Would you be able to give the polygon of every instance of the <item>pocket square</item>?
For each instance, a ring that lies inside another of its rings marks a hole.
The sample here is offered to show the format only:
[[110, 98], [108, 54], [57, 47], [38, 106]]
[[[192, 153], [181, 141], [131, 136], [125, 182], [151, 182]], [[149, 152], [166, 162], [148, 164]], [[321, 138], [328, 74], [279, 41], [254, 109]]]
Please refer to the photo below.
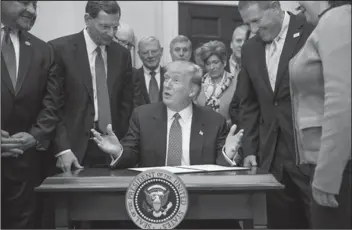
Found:
[[292, 36], [295, 38], [300, 36], [300, 33], [296, 33]]
[[202, 135], [203, 135], [203, 131], [200, 131], [199, 134]]

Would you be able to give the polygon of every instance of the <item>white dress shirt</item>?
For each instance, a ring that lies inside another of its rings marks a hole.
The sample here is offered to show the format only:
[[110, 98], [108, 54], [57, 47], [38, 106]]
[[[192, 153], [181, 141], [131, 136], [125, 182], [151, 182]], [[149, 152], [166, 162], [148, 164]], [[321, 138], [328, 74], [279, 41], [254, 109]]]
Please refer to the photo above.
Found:
[[[94, 41], [91, 38], [86, 29], [85, 28], [83, 32], [86, 45], [89, 63], [92, 79], [93, 94], [94, 100], [94, 106], [95, 112], [94, 121], [98, 121], [98, 108], [99, 110], [98, 104], [96, 86], [96, 79], [95, 62], [97, 54], [96, 52], [96, 48], [98, 47]], [[104, 46], [99, 46], [102, 50], [102, 57], [103, 57], [106, 76], [107, 78], [107, 56], [106, 47]], [[57, 157], [68, 152], [72, 150], [68, 149], [56, 154], [56, 158]]]
[[281, 55], [284, 45], [289, 25], [290, 19], [290, 15], [285, 11], [282, 25], [281, 30], [276, 38], [274, 38], [273, 42], [265, 46], [266, 58], [266, 63], [270, 82], [273, 92], [275, 89], [276, 79], [277, 75], [278, 67]]
[[[94, 100], [94, 104], [95, 114], [94, 121], [98, 121], [98, 104], [96, 88], [96, 79], [95, 62], [97, 54], [96, 51], [97, 46], [93, 40], [91, 38], [88, 33], [86, 29], [84, 29], [84, 36], [86, 44], [87, 51], [90, 68], [92, 79], [93, 92]], [[104, 46], [99, 46], [102, 50], [102, 55], [104, 62], [105, 72], [107, 78], [107, 58], [106, 47]]]
[[[151, 75], [150, 74], [151, 70], [150, 70], [146, 67], [143, 64], [144, 76], [145, 81], [147, 90], [148, 94], [149, 92], [149, 84], [151, 79]], [[160, 73], [160, 69], [161, 67], [160, 66], [158, 67], [153, 71], [156, 73], [155, 78], [156, 79], [159, 91], [160, 91], [161, 78]]]
[[[11, 30], [10, 34], [10, 38], [13, 44], [15, 52], [16, 60], [16, 81], [18, 77], [19, 64], [20, 50], [20, 43], [18, 33], [18, 31], [15, 31]], [[1, 44], [2, 44], [4, 36], [4, 27], [6, 26], [1, 23]]]

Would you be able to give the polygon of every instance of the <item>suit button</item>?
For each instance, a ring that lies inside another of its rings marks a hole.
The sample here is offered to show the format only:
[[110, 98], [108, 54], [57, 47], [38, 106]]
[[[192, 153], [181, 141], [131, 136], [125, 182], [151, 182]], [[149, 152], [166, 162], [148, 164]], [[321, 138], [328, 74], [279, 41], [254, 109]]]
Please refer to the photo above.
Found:
[[274, 105], [275, 106], [277, 107], [279, 104], [278, 102], [275, 102]]

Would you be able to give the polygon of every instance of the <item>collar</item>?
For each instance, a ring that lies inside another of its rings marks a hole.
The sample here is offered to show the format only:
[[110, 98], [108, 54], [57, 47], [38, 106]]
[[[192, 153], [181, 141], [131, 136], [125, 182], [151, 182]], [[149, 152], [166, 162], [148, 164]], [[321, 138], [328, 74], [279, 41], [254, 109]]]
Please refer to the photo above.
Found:
[[[147, 73], [149, 75], [151, 71], [152, 70], [148, 69], [144, 64], [143, 67], [144, 73]], [[157, 74], [160, 73], [160, 66], [159, 66], [153, 71]]]
[[290, 19], [290, 15], [286, 12], [288, 11], [284, 11], [284, 17], [281, 29], [279, 33], [275, 39], [274, 40], [278, 41], [280, 39], [285, 38], [287, 30], [288, 30]]
[[233, 64], [240, 65], [236, 60], [235, 56], [234, 55], [233, 53], [230, 57], [229, 62]]
[[[18, 30], [15, 30], [11, 29], [10, 32], [10, 34], [13, 34], [17, 36], [18, 34]], [[2, 31], [5, 26], [2, 22], [1, 24], [1, 29]]]
[[[191, 117], [193, 113], [193, 107], [192, 103], [189, 103], [191, 104], [182, 110], [178, 112], [181, 118], [184, 122], [188, 121]], [[172, 109], [167, 108], [167, 115], [168, 121], [172, 121], [173, 119], [173, 117], [177, 112], [170, 110]]]
[[[95, 53], [96, 48], [98, 47], [94, 41], [93, 41], [88, 33], [86, 27], [83, 31], [86, 44], [87, 50], [88, 55], [91, 55], [94, 51]], [[101, 48], [104, 53], [106, 48], [104, 45], [103, 45], [101, 45], [100, 48]]]

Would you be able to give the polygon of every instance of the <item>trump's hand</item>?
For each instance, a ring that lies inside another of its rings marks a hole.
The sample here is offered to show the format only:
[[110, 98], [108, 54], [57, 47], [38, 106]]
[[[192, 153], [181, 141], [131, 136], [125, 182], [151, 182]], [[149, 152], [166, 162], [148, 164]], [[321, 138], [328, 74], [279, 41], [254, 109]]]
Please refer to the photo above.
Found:
[[338, 203], [336, 199], [334, 194], [329, 193], [322, 191], [318, 189], [313, 186], [312, 187], [312, 192], [313, 198], [319, 205], [333, 208], [337, 208], [339, 204]]
[[229, 133], [226, 139], [225, 146], [225, 151], [227, 155], [230, 159], [233, 159], [238, 152], [239, 146], [240, 148], [240, 144], [243, 134], [243, 129], [241, 129], [235, 136], [235, 132], [237, 128], [238, 127], [234, 124], [231, 128]]
[[93, 140], [94, 140], [100, 149], [106, 153], [110, 154], [111, 155], [115, 158], [118, 158], [120, 155], [122, 151], [122, 146], [113, 131], [112, 128], [111, 124], [110, 123], [107, 127], [107, 135], [103, 135], [95, 130], [93, 128], [91, 131], [94, 136]]

